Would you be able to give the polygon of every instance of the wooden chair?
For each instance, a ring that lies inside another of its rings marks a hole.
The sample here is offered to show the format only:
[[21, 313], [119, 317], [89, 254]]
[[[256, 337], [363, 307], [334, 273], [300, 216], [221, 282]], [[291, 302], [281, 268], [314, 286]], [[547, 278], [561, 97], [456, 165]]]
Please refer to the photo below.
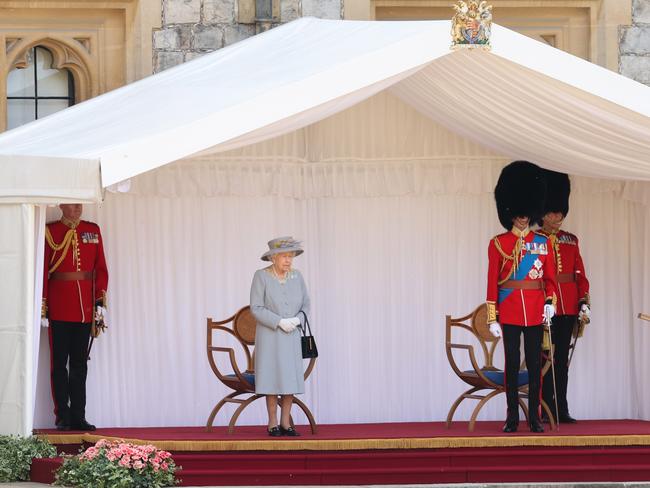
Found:
[[[210, 318], [207, 319], [207, 353], [210, 366], [217, 377], [222, 383], [233, 391], [218, 402], [211, 412], [206, 425], [206, 432], [211, 431], [215, 417], [223, 406], [228, 403], [233, 403], [239, 405], [231, 417], [228, 428], [228, 433], [232, 434], [237, 420], [244, 409], [256, 400], [267, 395], [255, 393], [254, 353], [256, 321], [249, 306], [245, 306], [234, 315], [222, 321], [214, 321]], [[217, 345], [224, 342], [213, 341], [214, 332], [231, 335], [241, 347], [245, 355], [246, 365], [243, 371], [237, 363], [237, 357], [233, 348]], [[294, 396], [293, 401], [304, 413], [310, 423], [312, 434], [317, 433], [317, 427], [313, 415], [303, 402]], [[228, 356], [232, 372], [225, 373], [220, 370], [214, 354], [224, 354]], [[305, 381], [314, 369], [316, 358], [311, 358], [304, 373]], [[232, 323], [231, 327], [226, 325]], [[293, 427], [293, 418], [291, 422]]]
[[[483, 303], [467, 316], [453, 319], [450, 315], [446, 315], [446, 352], [450, 365], [459, 378], [472, 387], [461, 394], [451, 406], [446, 421], [447, 429], [451, 426], [454, 414], [463, 400], [468, 399], [480, 400], [472, 412], [469, 424], [469, 432], [473, 431], [476, 419], [483, 406], [491, 399], [500, 394], [505, 392], [504, 371], [495, 367], [493, 363], [494, 353], [500, 340], [491, 334], [487, 322], [487, 306]], [[528, 421], [528, 409], [524, 400], [528, 398], [528, 372], [520, 369], [519, 380], [519, 403]], [[465, 350], [473, 369], [465, 371], [459, 366], [454, 355], [455, 350]], [[550, 409], [542, 399], [541, 404], [550, 420], [551, 429], [555, 429], [555, 421]], [[454, 342], [452, 336], [456, 339], [460, 334], [460, 330], [466, 331], [465, 337], [466, 341], [462, 343]], [[475, 352], [476, 343], [480, 349], [482, 360], [480, 364]], [[543, 364], [542, 375], [550, 368], [550, 362]]]

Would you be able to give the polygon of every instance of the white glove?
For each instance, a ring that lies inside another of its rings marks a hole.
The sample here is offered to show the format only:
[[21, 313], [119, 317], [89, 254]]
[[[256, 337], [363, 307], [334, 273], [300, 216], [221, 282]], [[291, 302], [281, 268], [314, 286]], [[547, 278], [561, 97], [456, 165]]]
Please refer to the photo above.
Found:
[[498, 322], [494, 322], [489, 325], [489, 327], [490, 333], [495, 337], [501, 337], [502, 335], [501, 327], [499, 323]]
[[300, 326], [301, 324], [301, 322], [299, 318], [297, 317], [293, 317], [287, 320], [290, 320], [292, 324], [296, 326]]
[[106, 308], [102, 306], [97, 306], [95, 310], [95, 317], [96, 321], [104, 320], [106, 316], [107, 312]]
[[44, 317], [42, 317], [41, 320], [41, 327], [46, 328], [50, 327], [49, 326], [49, 322], [48, 318]]
[[590, 323], [590, 309], [589, 305], [585, 304], [582, 304], [581, 307], [580, 311], [578, 315], [578, 319], [581, 324], [586, 324]]
[[554, 317], [555, 313], [556, 313], [555, 308], [552, 304], [548, 304], [544, 305], [544, 318], [548, 321], [549, 321]]
[[107, 325], [107, 310], [105, 307], [101, 306], [96, 306], [95, 309], [95, 324], [100, 327], [106, 327]]
[[279, 321], [278, 325], [285, 333], [289, 333], [293, 332], [296, 328], [296, 324], [295, 326], [291, 318], [284, 318]]

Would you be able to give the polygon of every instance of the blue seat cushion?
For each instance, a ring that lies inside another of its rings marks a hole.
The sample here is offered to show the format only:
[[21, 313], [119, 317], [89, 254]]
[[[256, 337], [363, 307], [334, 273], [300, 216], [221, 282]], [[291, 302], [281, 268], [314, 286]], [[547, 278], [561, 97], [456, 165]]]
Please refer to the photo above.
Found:
[[[245, 372], [241, 375], [254, 387], [255, 385], [255, 375], [250, 373], [245, 373]], [[238, 380], [238, 378], [234, 373], [232, 374], [226, 375], [226, 379], [227, 378], [235, 380]]]
[[[505, 376], [504, 371], [498, 370], [500, 371], [483, 371], [483, 374], [489, 379], [496, 384], [500, 385], [504, 385], [504, 378]], [[520, 370], [518, 376], [518, 386], [522, 386], [528, 384], [529, 379], [527, 370]], [[467, 371], [467, 373], [471, 373], [474, 371]]]

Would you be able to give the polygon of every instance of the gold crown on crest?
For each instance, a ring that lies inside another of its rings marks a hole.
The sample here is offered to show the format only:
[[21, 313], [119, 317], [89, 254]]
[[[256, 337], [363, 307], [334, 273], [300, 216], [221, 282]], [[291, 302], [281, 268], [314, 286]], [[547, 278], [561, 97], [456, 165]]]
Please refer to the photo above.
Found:
[[460, 0], [453, 7], [456, 12], [452, 19], [451, 33], [452, 39], [451, 49], [472, 47], [476, 47], [488, 50], [490, 49], [490, 38], [492, 18], [492, 5], [488, 5], [486, 0], [480, 1], [472, 0], [466, 1]]

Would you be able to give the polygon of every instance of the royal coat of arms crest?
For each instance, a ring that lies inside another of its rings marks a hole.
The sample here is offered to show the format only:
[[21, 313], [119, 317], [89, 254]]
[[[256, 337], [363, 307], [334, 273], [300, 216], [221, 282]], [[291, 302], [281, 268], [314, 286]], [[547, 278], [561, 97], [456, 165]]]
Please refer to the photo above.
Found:
[[451, 36], [452, 34], [452, 49], [460, 47], [480, 47], [484, 49], [490, 49], [490, 39], [492, 16], [492, 6], [488, 5], [486, 1], [478, 1], [472, 0], [466, 1], [460, 0], [453, 7], [456, 12], [452, 19]]

